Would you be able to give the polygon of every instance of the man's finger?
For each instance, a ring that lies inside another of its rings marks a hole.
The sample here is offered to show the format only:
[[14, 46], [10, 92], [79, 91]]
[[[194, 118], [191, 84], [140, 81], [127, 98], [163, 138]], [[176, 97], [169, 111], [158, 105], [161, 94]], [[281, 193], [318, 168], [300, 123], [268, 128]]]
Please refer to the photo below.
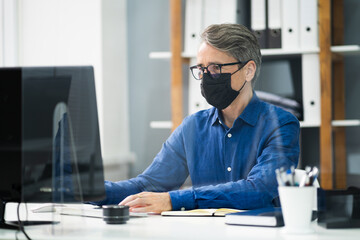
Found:
[[141, 193], [129, 196], [122, 201], [119, 205], [126, 205], [130, 207], [130, 211], [135, 212], [151, 212], [160, 213], [163, 211], [167, 210], [171, 210], [171, 206], [170, 197], [168, 193], [157, 193], [145, 192], [141, 192]]
[[149, 212], [149, 210], [147, 206], [145, 207], [134, 207], [130, 208], [131, 213], [132, 212], [139, 213], [144, 213]]
[[130, 201], [125, 204], [126, 205], [130, 207], [139, 206], [145, 206], [151, 203], [145, 198], [139, 197], [137, 198], [133, 199], [135, 200]]
[[134, 194], [136, 195], [131, 195], [127, 197], [122, 201], [118, 204], [120, 205], [126, 205], [127, 203], [132, 201], [138, 198], [139, 197], [138, 194]]

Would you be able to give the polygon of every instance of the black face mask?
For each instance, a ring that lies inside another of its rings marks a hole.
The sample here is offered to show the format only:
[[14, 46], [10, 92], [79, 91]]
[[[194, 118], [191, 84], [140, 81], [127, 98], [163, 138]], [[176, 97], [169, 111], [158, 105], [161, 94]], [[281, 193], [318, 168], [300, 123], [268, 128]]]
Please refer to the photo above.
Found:
[[231, 77], [232, 73], [221, 73], [219, 77], [215, 79], [208, 73], [204, 73], [203, 78], [201, 82], [201, 93], [208, 103], [213, 106], [221, 110], [229, 106], [239, 94], [247, 82], [245, 81], [239, 91], [236, 91], [231, 88]]

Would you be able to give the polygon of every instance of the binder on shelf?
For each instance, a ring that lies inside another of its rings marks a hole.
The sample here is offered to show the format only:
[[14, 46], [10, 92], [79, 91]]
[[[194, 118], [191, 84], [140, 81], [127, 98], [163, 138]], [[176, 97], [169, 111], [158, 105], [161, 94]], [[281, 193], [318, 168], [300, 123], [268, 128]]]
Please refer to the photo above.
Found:
[[196, 55], [200, 42], [200, 35], [203, 30], [207, 27], [212, 24], [227, 23], [236, 23], [237, 13], [237, 0], [225, 0], [227, 1], [219, 0], [186, 0], [185, 13], [184, 48], [185, 55]]
[[237, 0], [204, 0], [203, 3], [204, 3], [203, 8], [203, 27], [204, 29], [208, 26], [212, 24], [229, 23], [236, 23], [236, 18]]
[[282, 41], [282, 48], [285, 49], [298, 49], [300, 46], [299, 42], [300, 42], [299, 19], [299, 4], [300, 0], [283, 0], [285, 1], [281, 1], [282, 23], [281, 35]]
[[266, 23], [266, 0], [251, 0], [251, 29], [254, 33], [258, 39], [259, 44], [261, 49], [262, 48], [266, 48], [267, 46], [267, 37], [266, 30], [267, 32]]
[[300, 47], [303, 49], [310, 49], [317, 48], [318, 46], [318, 10], [317, 6], [318, 2], [317, 0], [300, 0]]
[[282, 17], [281, 10], [281, 0], [268, 0], [268, 4], [267, 8], [268, 14], [267, 13], [268, 21], [268, 27], [267, 36], [268, 44], [268, 48], [281, 48], [282, 44], [281, 43], [281, 28], [282, 22], [281, 15]]
[[[188, 100], [188, 111], [189, 115], [190, 115], [204, 109], [210, 108], [211, 107], [207, 102], [205, 98], [201, 95], [200, 82], [202, 81], [198, 81], [194, 79], [190, 71], [189, 72], [189, 84], [188, 89], [189, 95]], [[190, 66], [196, 65], [196, 58], [191, 58], [190, 61]]]
[[196, 54], [200, 40], [200, 35], [202, 28], [202, 2], [204, 1], [192, 0], [187, 0], [186, 3], [185, 12], [186, 12], [185, 16], [184, 45], [184, 52], [188, 54]]
[[250, 5], [250, 1], [246, 0], [238, 0], [237, 5], [237, 17], [236, 21], [237, 23], [245, 26], [250, 29], [251, 28]]
[[303, 103], [303, 112], [304, 124], [311, 126], [320, 126], [321, 120], [321, 110], [320, 106], [321, 101], [320, 76], [320, 65], [319, 54], [314, 53], [312, 54], [302, 54], [301, 59], [302, 64], [301, 68], [302, 74], [302, 81]]

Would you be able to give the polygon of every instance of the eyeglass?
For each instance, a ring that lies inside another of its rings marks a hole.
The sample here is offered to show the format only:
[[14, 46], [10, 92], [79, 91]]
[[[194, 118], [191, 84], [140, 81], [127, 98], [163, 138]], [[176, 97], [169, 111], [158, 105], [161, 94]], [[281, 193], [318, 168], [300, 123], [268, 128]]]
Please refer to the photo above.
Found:
[[[222, 67], [225, 66], [229, 66], [238, 64], [242, 64], [244, 62], [239, 61], [239, 62], [228, 63], [222, 64], [209, 64], [208, 66], [204, 67], [198, 66], [200, 65], [191, 66], [190, 69], [194, 78], [197, 80], [202, 80], [203, 78], [205, 68], [207, 72], [215, 79], [219, 78], [221, 73], [222, 73]], [[246, 61], [244, 65], [247, 63]], [[237, 72], [239, 70], [238, 68]]]

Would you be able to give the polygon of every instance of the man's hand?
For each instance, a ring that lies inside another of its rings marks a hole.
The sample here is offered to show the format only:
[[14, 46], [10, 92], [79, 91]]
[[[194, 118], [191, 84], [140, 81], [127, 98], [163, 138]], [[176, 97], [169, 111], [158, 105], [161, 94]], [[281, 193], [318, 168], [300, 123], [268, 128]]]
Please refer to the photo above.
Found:
[[133, 195], [126, 197], [123, 201], [118, 204], [121, 205], [126, 205], [130, 207], [130, 211], [133, 212], [147, 212], [160, 213], [163, 211], [168, 211], [172, 209], [171, 201], [169, 193], [165, 192], [163, 193], [145, 192], [141, 192], [141, 193]]

